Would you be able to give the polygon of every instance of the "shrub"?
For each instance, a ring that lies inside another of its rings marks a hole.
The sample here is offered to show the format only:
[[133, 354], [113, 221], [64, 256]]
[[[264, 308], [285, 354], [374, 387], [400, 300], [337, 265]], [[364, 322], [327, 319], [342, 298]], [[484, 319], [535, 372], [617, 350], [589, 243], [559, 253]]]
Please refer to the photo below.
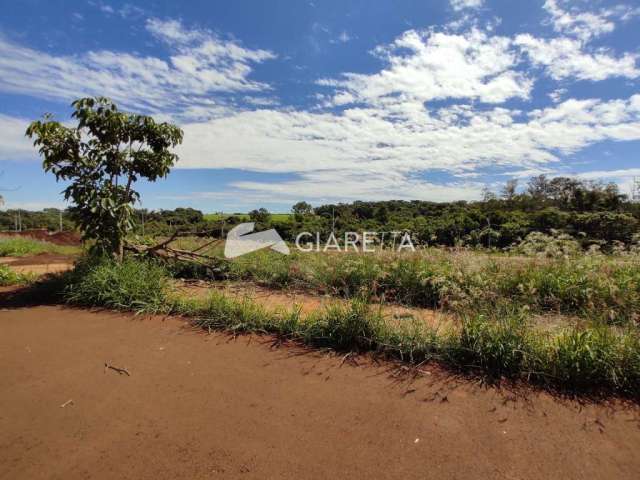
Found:
[[64, 299], [69, 303], [86, 306], [103, 306], [111, 308], [133, 310], [139, 312], [159, 312], [166, 308], [166, 296], [168, 285], [168, 278], [166, 270], [156, 262], [131, 259], [126, 259], [120, 263], [108, 257], [87, 257], [80, 260], [76, 265], [75, 269], [67, 274], [66, 286], [63, 292]]
[[528, 255], [542, 255], [553, 258], [572, 256], [576, 255], [582, 251], [580, 244], [570, 235], [558, 233], [552, 230], [552, 234], [548, 235], [540, 232], [532, 232], [527, 235], [524, 240], [516, 246], [512, 248], [512, 252]]

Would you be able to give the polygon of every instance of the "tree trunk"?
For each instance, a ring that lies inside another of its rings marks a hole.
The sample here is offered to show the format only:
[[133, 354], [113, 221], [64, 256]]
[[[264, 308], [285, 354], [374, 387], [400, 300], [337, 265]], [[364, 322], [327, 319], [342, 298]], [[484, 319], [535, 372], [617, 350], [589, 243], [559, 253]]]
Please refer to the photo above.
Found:
[[118, 237], [118, 239], [116, 240], [114, 252], [114, 256], [117, 262], [121, 263], [123, 261], [124, 255], [124, 242], [122, 237]]

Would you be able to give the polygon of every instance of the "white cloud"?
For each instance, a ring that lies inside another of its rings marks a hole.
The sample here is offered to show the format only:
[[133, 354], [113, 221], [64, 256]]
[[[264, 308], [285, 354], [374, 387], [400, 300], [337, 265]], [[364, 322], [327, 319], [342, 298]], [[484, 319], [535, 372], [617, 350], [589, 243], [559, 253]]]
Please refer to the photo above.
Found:
[[338, 36], [337, 39], [332, 41], [332, 43], [336, 43], [338, 42], [342, 43], [346, 43], [352, 40], [352, 38], [346, 31], [342, 31]]
[[[79, 56], [54, 56], [13, 43], [0, 36], [0, 89], [6, 92], [68, 102], [80, 96], [93, 95], [109, 96], [124, 107], [154, 113], [169, 113], [179, 115], [191, 108], [211, 104], [210, 95], [233, 92], [255, 92], [269, 90], [269, 85], [251, 80], [252, 65], [274, 58], [274, 54], [268, 51], [248, 49], [233, 41], [221, 39], [206, 31], [185, 29], [180, 22], [152, 19], [147, 22], [149, 32], [169, 46], [171, 54], [168, 60], [159, 58], [105, 50], [88, 52]], [[219, 114], [219, 101], [210, 114]]]
[[363, 172], [345, 172], [319, 171], [302, 174], [299, 179], [277, 183], [255, 182], [236, 182], [231, 185], [242, 195], [258, 195], [272, 202], [293, 202], [303, 198], [319, 203], [362, 200], [410, 200], [453, 201], [465, 199], [481, 199], [483, 185], [470, 182], [460, 182], [440, 184], [423, 180], [413, 179], [403, 175], [386, 174]]
[[556, 106], [527, 113], [497, 107], [481, 113], [468, 105], [456, 105], [435, 110], [423, 109], [419, 114], [399, 118], [388, 115], [385, 109], [353, 108], [338, 114], [264, 110], [240, 113], [202, 123], [184, 125], [185, 141], [179, 150], [179, 168], [233, 168], [271, 173], [296, 173], [300, 178], [286, 182], [241, 182], [234, 185], [237, 189], [266, 193], [287, 201], [290, 197], [331, 199], [340, 198], [416, 198], [436, 200], [474, 197], [481, 189], [480, 185], [469, 183], [441, 185], [440, 189], [433, 187], [438, 183], [429, 180], [431, 171], [445, 171], [460, 177], [491, 167], [539, 170], [558, 163], [562, 155], [574, 153], [596, 142], [607, 140], [640, 140], [640, 94], [625, 100], [568, 100]]
[[533, 82], [522, 73], [512, 69], [518, 61], [507, 37], [489, 36], [476, 28], [464, 34], [450, 34], [430, 31], [422, 32], [411, 30], [406, 32], [388, 46], [378, 46], [374, 52], [389, 65], [385, 69], [373, 74], [346, 73], [341, 80], [325, 79], [318, 83], [325, 86], [339, 87], [338, 93], [333, 96], [334, 105], [358, 104], [383, 105], [396, 105], [409, 102], [421, 102], [451, 98], [476, 99], [489, 103], [500, 103], [512, 97], [528, 98]]
[[568, 92], [569, 91], [565, 88], [558, 88], [547, 95], [551, 99], [553, 103], [559, 103], [563, 96], [565, 96]]
[[590, 53], [584, 50], [581, 41], [568, 38], [562, 38], [544, 39], [536, 38], [529, 34], [521, 34], [516, 36], [515, 43], [527, 54], [534, 65], [543, 66], [548, 74], [554, 79], [558, 80], [568, 78], [575, 78], [579, 80], [587, 80], [598, 81], [613, 77], [639, 78], [640, 70], [636, 65], [638, 56], [634, 54], [627, 53], [617, 57], [612, 55], [608, 50], [600, 49]]
[[141, 8], [127, 3], [123, 4], [121, 8], [117, 9], [110, 5], [99, 1], [89, 1], [88, 3], [93, 6], [97, 8], [102, 12], [108, 16], [114, 15], [117, 13], [121, 18], [126, 19], [131, 19], [143, 16], [146, 12]]
[[483, 4], [485, 0], [450, 0], [451, 7], [456, 11], [460, 11], [466, 9], [471, 9], [480, 8]]
[[640, 8], [634, 8], [623, 5], [602, 9], [597, 12], [580, 12], [575, 8], [568, 10], [562, 9], [563, 0], [546, 0], [543, 8], [549, 13], [553, 27], [556, 32], [562, 33], [574, 36], [585, 43], [591, 39], [613, 31], [616, 27], [614, 19], [625, 21], [635, 16], [640, 14]]
[[25, 132], [29, 123], [27, 120], [8, 116], [0, 113], [0, 160], [13, 160], [32, 159], [36, 157], [36, 152], [30, 140], [25, 137]]

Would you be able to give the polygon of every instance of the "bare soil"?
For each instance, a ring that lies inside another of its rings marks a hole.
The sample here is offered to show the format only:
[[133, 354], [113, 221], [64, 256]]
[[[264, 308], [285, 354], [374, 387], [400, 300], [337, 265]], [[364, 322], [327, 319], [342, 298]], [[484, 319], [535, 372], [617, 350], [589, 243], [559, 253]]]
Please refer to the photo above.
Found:
[[[297, 291], [288, 289], [278, 290], [261, 286], [248, 282], [215, 282], [198, 281], [194, 282], [179, 282], [176, 286], [180, 295], [198, 298], [204, 298], [214, 291], [219, 291], [225, 295], [238, 299], [246, 298], [263, 306], [268, 309], [289, 309], [294, 307], [299, 308], [302, 313], [307, 314], [332, 304], [340, 303], [346, 305], [349, 301], [341, 298], [327, 295], [318, 295], [303, 291]], [[408, 318], [413, 318], [435, 327], [444, 327], [454, 321], [452, 316], [440, 310], [426, 308], [410, 307], [394, 304], [386, 304], [380, 308], [387, 319], [401, 321]]]
[[[221, 334], [206, 335], [177, 318], [140, 317], [106, 312], [93, 312], [52, 306], [0, 309], [0, 479], [139, 479], [270, 478], [511, 479], [636, 479], [640, 470], [640, 408], [614, 401], [608, 404], [583, 404], [553, 397], [546, 393], [514, 392], [482, 387], [431, 368], [418, 378], [410, 377], [395, 365], [373, 364], [364, 357], [344, 362], [342, 357], [303, 350], [294, 346], [273, 347], [268, 337], [247, 336], [233, 339]], [[128, 370], [130, 376], [105, 367], [105, 362]]]
[[5, 264], [18, 273], [26, 273], [38, 275], [42, 275], [52, 273], [57, 273], [71, 269], [75, 259], [73, 256], [45, 253], [41, 253], [33, 256], [17, 257], [0, 257], [0, 263]]
[[45, 229], [33, 229], [17, 232], [0, 232], [0, 238], [23, 237], [53, 243], [58, 245], [73, 246], [77, 246], [81, 245], [82, 241], [80, 234], [77, 232], [64, 231], [60, 232], [50, 232]]

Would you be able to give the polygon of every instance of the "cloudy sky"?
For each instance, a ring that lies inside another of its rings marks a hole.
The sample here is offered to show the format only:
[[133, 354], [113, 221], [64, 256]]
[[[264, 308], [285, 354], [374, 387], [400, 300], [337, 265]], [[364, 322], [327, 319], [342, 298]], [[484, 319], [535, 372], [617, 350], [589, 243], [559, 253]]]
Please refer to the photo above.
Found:
[[497, 188], [509, 178], [518, 178], [523, 185], [532, 174], [572, 175], [617, 182], [626, 193], [634, 175], [640, 176], [640, 11], [639, 1], [491, 0], [322, 0], [149, 2], [0, 0], [0, 185], [7, 207], [37, 208], [62, 205], [59, 184], [42, 172], [38, 155], [23, 135], [27, 123], [47, 112], [68, 122], [71, 101], [81, 96], [106, 95], [122, 108], [178, 123], [186, 132], [179, 163], [166, 181], [141, 185], [145, 208], [170, 208], [189, 205], [207, 211], [243, 211], [263, 205], [273, 211], [286, 211], [299, 199], [315, 204], [352, 200], [418, 199], [440, 201], [478, 198], [483, 187]]

